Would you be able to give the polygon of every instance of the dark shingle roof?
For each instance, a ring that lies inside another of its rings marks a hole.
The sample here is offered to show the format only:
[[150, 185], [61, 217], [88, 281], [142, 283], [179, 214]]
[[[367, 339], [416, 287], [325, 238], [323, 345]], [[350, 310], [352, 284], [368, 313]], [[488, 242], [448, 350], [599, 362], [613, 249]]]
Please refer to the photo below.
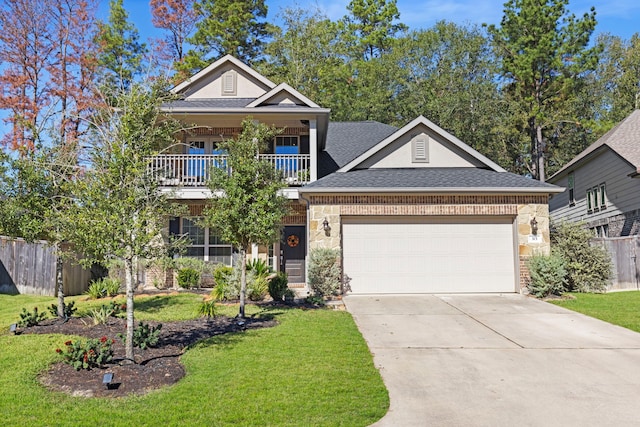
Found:
[[326, 145], [325, 150], [319, 154], [319, 176], [323, 177], [347, 164], [395, 132], [398, 128], [375, 121], [364, 121], [362, 122], [330, 122], [328, 127]]
[[201, 109], [235, 108], [242, 108], [246, 106], [256, 99], [254, 98], [221, 98], [217, 99], [208, 99], [186, 100], [179, 100], [162, 104], [162, 109], [168, 109], [170, 108], [175, 110], [190, 109], [196, 108]]
[[341, 189], [345, 191], [359, 189], [376, 191], [385, 190], [409, 191], [419, 189], [428, 191], [451, 190], [486, 190], [491, 189], [509, 191], [546, 191], [553, 193], [561, 191], [560, 187], [510, 173], [470, 167], [460, 168], [413, 168], [352, 170], [348, 172], [336, 172], [308, 185], [301, 191], [310, 190], [321, 190]]
[[559, 175], [602, 147], [607, 146], [636, 168], [640, 170], [640, 110], [636, 110], [605, 134], [599, 139], [571, 160], [550, 178], [551, 179]]

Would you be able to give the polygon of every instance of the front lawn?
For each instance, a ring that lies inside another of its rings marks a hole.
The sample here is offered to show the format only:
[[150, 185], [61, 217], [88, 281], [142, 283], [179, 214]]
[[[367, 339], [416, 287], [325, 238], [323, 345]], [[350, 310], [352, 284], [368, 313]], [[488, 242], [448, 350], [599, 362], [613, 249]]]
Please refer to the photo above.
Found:
[[602, 294], [570, 293], [576, 299], [559, 300], [549, 301], [555, 304], [571, 310], [585, 314], [635, 331], [640, 332], [640, 291], [625, 291]]
[[[58, 335], [9, 335], [9, 325], [17, 321], [22, 307], [30, 309], [37, 305], [41, 310], [55, 302], [54, 298], [0, 295], [0, 411], [3, 415], [3, 425], [155, 425], [248, 425], [273, 426], [328, 425], [366, 426], [380, 419], [388, 409], [388, 395], [366, 345], [349, 314], [339, 311], [249, 307], [248, 312], [274, 316], [280, 324], [275, 327], [219, 336], [203, 341], [187, 351], [182, 358], [188, 375], [175, 385], [140, 396], [132, 396], [118, 399], [73, 397], [45, 389], [37, 382], [37, 375], [59, 359], [55, 351], [68, 337]], [[166, 321], [192, 318], [201, 296], [183, 294], [174, 296], [159, 296], [136, 299], [137, 319]], [[83, 297], [74, 297], [80, 312], [97, 303], [86, 303]], [[223, 308], [224, 314], [235, 315], [237, 306]]]

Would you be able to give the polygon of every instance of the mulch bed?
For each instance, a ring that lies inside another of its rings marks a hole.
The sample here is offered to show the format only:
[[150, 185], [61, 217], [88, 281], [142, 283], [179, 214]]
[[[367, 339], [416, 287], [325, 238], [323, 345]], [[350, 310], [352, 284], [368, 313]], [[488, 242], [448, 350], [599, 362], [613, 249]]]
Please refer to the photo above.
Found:
[[[217, 335], [250, 329], [276, 326], [276, 320], [255, 318], [239, 319], [221, 316], [214, 318], [172, 322], [145, 322], [153, 326], [162, 323], [160, 338], [157, 347], [144, 350], [134, 348], [135, 364], [124, 360], [125, 353], [124, 344], [116, 335], [125, 331], [125, 319], [111, 318], [107, 324], [93, 325], [91, 318], [72, 318], [65, 322], [55, 319], [43, 321], [37, 326], [21, 329], [20, 333], [77, 335], [89, 338], [100, 338], [104, 336], [110, 339], [115, 339], [113, 361], [103, 369], [81, 370], [77, 371], [71, 366], [62, 362], [56, 363], [40, 376], [41, 383], [52, 390], [61, 391], [75, 396], [96, 397], [120, 397], [132, 394], [143, 394], [151, 390], [176, 383], [185, 375], [185, 371], [179, 359], [186, 347], [204, 339]], [[113, 384], [108, 389], [102, 382], [104, 373], [114, 373]], [[60, 348], [64, 348], [64, 343], [60, 342]]]

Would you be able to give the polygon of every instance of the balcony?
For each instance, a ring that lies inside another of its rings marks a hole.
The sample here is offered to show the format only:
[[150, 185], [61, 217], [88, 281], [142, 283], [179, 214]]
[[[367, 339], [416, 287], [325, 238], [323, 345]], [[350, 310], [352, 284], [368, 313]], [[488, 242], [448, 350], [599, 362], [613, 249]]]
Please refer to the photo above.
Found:
[[[157, 179], [161, 187], [205, 187], [211, 176], [211, 171], [215, 168], [229, 170], [226, 155], [190, 154], [169, 154], [154, 156], [149, 164], [150, 174]], [[291, 186], [301, 186], [310, 182], [310, 154], [260, 154], [259, 158], [269, 162], [278, 170], [282, 172], [285, 181]]]

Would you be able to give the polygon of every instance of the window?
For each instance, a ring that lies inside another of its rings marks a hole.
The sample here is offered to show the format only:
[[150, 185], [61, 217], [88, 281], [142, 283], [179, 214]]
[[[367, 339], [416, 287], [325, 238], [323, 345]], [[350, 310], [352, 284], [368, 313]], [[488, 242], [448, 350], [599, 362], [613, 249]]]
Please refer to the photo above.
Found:
[[573, 172], [570, 172], [568, 176], [568, 185], [567, 185], [569, 193], [569, 206], [574, 206], [575, 204], [574, 187], [575, 177]]
[[590, 213], [597, 212], [601, 210], [606, 209], [607, 205], [606, 200], [606, 187], [604, 183], [598, 186], [588, 189], [586, 193], [587, 210], [589, 214]]
[[214, 263], [221, 263], [227, 265], [232, 265], [232, 249], [231, 245], [226, 243], [213, 233], [211, 233], [209, 228], [203, 228], [198, 225], [199, 217], [184, 217], [181, 224], [182, 228], [181, 232], [189, 239], [190, 244], [186, 249], [186, 256], [200, 259]]
[[422, 133], [422, 134], [415, 136], [412, 140], [412, 162], [417, 163], [429, 163], [429, 156], [428, 143], [429, 139], [426, 134]]
[[275, 154], [299, 154], [299, 141], [298, 136], [276, 136], [275, 143]]
[[600, 209], [606, 209], [607, 205], [606, 203], [606, 199], [605, 184], [603, 183], [604, 184], [600, 184], [599, 188], [600, 198], [599, 196], [600, 205]]

